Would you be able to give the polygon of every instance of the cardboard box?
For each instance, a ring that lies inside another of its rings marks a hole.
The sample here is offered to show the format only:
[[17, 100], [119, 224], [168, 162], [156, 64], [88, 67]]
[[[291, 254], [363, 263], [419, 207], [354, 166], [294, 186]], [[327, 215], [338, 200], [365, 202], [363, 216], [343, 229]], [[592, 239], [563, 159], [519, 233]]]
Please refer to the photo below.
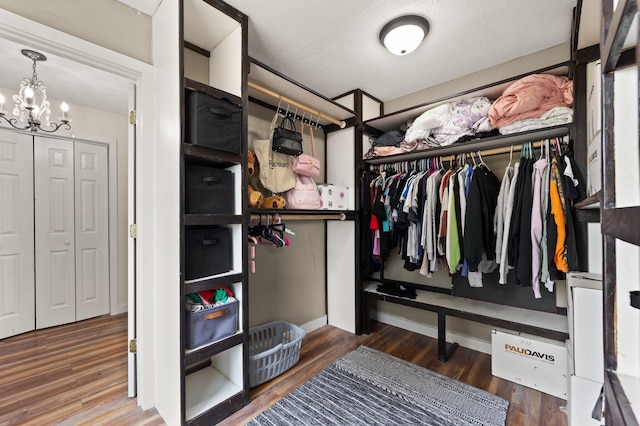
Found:
[[568, 422], [569, 426], [578, 426], [601, 425], [600, 421], [593, 419], [591, 415], [600, 394], [602, 384], [595, 382], [574, 375], [570, 377], [570, 386], [569, 397], [567, 405]]
[[349, 188], [347, 187], [330, 184], [321, 184], [317, 185], [320, 195], [321, 205], [320, 210], [347, 210], [349, 201]]
[[567, 275], [568, 309], [569, 331], [572, 347], [574, 375], [599, 383], [603, 383], [604, 377], [603, 337], [602, 302], [602, 276], [598, 274], [572, 272]]
[[588, 143], [587, 160], [588, 173], [587, 174], [587, 191], [588, 195], [592, 195], [601, 189], [601, 138], [602, 116], [601, 111], [602, 107], [601, 102], [601, 65], [600, 60], [587, 64], [587, 139]]
[[598, 134], [600, 133], [602, 124], [601, 103], [601, 60], [587, 64], [587, 137], [590, 141]]
[[496, 376], [537, 390], [563, 399], [567, 398], [568, 381], [567, 372], [567, 351], [565, 343], [539, 337], [514, 334], [492, 330], [492, 374]]
[[599, 131], [594, 138], [588, 143], [587, 160], [587, 191], [588, 195], [592, 195], [601, 189], [601, 172], [602, 168], [601, 161], [601, 134]]

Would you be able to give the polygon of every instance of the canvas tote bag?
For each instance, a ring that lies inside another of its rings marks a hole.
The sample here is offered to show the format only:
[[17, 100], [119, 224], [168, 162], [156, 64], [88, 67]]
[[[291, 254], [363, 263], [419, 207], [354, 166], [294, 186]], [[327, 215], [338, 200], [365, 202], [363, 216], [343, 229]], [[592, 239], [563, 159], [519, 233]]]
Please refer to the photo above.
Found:
[[269, 139], [254, 140], [254, 150], [260, 166], [259, 179], [264, 188], [274, 193], [281, 193], [289, 190], [295, 187], [296, 183], [296, 178], [292, 168], [292, 156], [279, 153], [272, 150], [272, 139], [274, 130], [278, 116], [276, 113], [270, 126]]

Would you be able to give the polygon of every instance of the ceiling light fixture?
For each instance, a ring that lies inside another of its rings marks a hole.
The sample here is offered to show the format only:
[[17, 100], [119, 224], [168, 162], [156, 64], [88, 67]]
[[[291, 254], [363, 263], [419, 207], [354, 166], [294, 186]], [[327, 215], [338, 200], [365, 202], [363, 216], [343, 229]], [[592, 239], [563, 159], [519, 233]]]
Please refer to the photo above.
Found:
[[420, 45], [427, 34], [429, 29], [429, 23], [425, 18], [415, 15], [408, 15], [396, 18], [385, 25], [380, 32], [379, 37], [381, 43], [392, 53], [396, 55], [406, 55], [414, 51]]
[[[13, 96], [13, 100], [15, 104], [13, 111], [13, 115], [18, 118], [7, 118], [4, 109], [3, 110], [5, 98], [0, 94], [0, 116], [13, 127], [20, 130], [29, 130], [33, 132], [43, 131], [49, 133], [55, 132], [62, 127], [71, 130], [70, 121], [68, 117], [69, 106], [63, 101], [60, 106], [61, 109], [60, 124], [50, 121], [50, 103], [47, 98], [46, 89], [44, 83], [38, 80], [36, 70], [36, 65], [38, 61], [46, 61], [46, 56], [33, 50], [23, 49], [21, 53], [33, 61], [32, 69], [34, 70], [31, 78], [26, 77], [21, 81], [20, 86], [19, 93]], [[17, 124], [18, 122], [27, 124], [23, 125]]]

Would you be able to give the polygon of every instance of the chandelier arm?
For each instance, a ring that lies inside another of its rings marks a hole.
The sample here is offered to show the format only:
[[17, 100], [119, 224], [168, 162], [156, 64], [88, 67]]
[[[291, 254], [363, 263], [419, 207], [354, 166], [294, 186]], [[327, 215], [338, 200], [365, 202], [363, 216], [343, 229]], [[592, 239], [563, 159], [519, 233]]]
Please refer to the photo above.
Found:
[[67, 130], [71, 130], [71, 126], [68, 121], [64, 121], [60, 124], [53, 122], [49, 123], [49, 127], [53, 127], [53, 130], [48, 130], [38, 125], [36, 131], [42, 131], [48, 133], [53, 133], [60, 129], [61, 128], [66, 128]]
[[10, 125], [14, 128], [20, 130], [26, 130], [32, 128], [31, 124], [29, 124], [23, 127], [15, 125], [19, 121], [15, 118], [8, 118], [3, 114], [1, 114], [0, 117], [2, 118]]

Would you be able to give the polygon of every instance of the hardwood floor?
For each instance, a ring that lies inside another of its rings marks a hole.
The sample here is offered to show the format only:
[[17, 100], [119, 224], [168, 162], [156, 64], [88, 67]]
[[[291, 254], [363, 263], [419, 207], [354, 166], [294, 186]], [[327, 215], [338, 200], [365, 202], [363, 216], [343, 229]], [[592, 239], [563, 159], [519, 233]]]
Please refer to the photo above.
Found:
[[32, 332], [5, 339], [0, 341], [0, 425], [160, 425], [165, 423], [156, 410], [143, 411], [138, 407], [135, 398], [127, 398], [127, 314], [105, 316], [72, 324]]
[[308, 334], [303, 343], [299, 362], [295, 367], [276, 378], [251, 390], [251, 403], [220, 424], [233, 425], [243, 424], [255, 417], [282, 397], [341, 357], [360, 346], [364, 345], [406, 360], [429, 369], [433, 371], [495, 394], [510, 401], [506, 424], [521, 426], [567, 426], [567, 418], [561, 407], [566, 406], [566, 401], [514, 383], [495, 377], [491, 375], [491, 359], [489, 355], [461, 347], [457, 348], [450, 359], [445, 364], [437, 360], [437, 340], [381, 323], [376, 323], [370, 335], [357, 336], [331, 326], [327, 326]]
[[[165, 424], [156, 410], [142, 411], [133, 399], [127, 397], [126, 315], [102, 317], [77, 323], [24, 334], [0, 341], [0, 425], [160, 425]], [[339, 358], [361, 345], [369, 346], [498, 395], [510, 401], [506, 425], [549, 425], [566, 426], [568, 421], [561, 409], [565, 401], [495, 377], [491, 376], [491, 357], [460, 346], [446, 364], [437, 360], [437, 343], [434, 339], [377, 322], [370, 335], [358, 336], [333, 327], [327, 326], [308, 334], [302, 346], [300, 361], [295, 367], [269, 382], [252, 389], [250, 404], [223, 422], [224, 426], [244, 424], [301, 384]]]

